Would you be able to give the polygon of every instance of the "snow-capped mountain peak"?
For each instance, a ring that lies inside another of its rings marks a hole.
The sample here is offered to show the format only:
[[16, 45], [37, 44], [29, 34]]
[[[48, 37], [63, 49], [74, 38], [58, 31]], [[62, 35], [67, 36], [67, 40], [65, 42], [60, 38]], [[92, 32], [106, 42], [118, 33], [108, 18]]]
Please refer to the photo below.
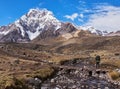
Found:
[[47, 10], [48, 9], [41, 9], [35, 8], [37, 9], [30, 9], [28, 13], [27, 12], [27, 16], [31, 17], [35, 17], [40, 18], [46, 15], [49, 15], [54, 16], [52, 12]]
[[43, 30], [49, 30], [47, 29], [51, 27], [54, 28], [56, 30], [60, 28], [61, 26], [61, 22], [55, 18], [52, 12], [47, 10], [48, 9], [40, 9], [36, 8], [38, 9], [30, 9], [28, 13], [25, 15], [23, 15], [20, 19], [15, 22], [16, 25], [19, 29], [20, 27], [21, 33], [21, 35], [24, 37], [26, 33], [27, 33], [30, 39], [31, 40], [32, 40], [38, 36]]
[[[52, 12], [46, 9], [40, 9], [36, 8], [38, 9], [30, 9], [29, 12], [24, 15], [19, 19], [13, 23], [6, 26], [1, 26], [0, 29], [0, 42], [26, 42], [30, 41], [34, 39], [36, 40], [38, 38], [39, 40], [42, 39], [60, 36], [61, 37], [60, 35], [64, 36], [65, 38], [68, 37], [78, 37], [80, 34], [84, 34], [78, 30], [88, 30], [85, 32], [89, 31], [90, 33], [94, 33], [94, 34], [102, 36], [107, 36], [105, 35], [109, 33], [106, 31], [102, 31], [98, 30], [95, 28], [91, 26], [76, 26], [73, 24], [68, 22], [68, 23], [61, 22], [56, 18]], [[115, 35], [117, 34], [118, 36], [119, 32], [118, 31]], [[85, 35], [81, 35], [83, 36]]]
[[79, 28], [77, 29], [87, 30], [94, 34], [102, 36], [104, 36], [109, 33], [106, 31], [102, 31], [98, 30], [95, 28], [91, 26], [80, 26], [76, 28]]

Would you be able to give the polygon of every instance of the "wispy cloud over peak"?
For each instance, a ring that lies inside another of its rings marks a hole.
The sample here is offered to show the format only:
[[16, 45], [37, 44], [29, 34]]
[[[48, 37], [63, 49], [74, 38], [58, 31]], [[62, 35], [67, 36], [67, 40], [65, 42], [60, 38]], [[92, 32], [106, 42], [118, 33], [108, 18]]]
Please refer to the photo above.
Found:
[[81, 17], [79, 18], [84, 18], [84, 15], [82, 14], [78, 15]]
[[106, 6], [100, 5], [102, 6], [98, 6], [94, 9], [94, 13], [90, 15], [88, 21], [85, 25], [90, 25], [100, 30], [106, 30], [110, 32], [113, 31], [120, 30], [119, 17], [120, 19], [120, 7], [118, 7], [110, 5], [104, 5]]
[[78, 16], [78, 13], [74, 13], [71, 15], [65, 15], [64, 17], [73, 21], [74, 21], [74, 18], [75, 20]]

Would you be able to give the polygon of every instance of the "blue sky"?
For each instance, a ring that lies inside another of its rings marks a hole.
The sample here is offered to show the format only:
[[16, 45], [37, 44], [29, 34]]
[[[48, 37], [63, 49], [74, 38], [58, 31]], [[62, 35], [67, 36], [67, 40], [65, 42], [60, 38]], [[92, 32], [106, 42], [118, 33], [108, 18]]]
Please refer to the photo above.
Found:
[[120, 17], [120, 1], [118, 0], [0, 0], [0, 26], [5, 25], [6, 25], [13, 22], [18, 19], [23, 15], [29, 11], [29, 9], [34, 8], [45, 8], [53, 12], [56, 18], [60, 20], [60, 21], [67, 22], [71, 22], [75, 24], [76, 25], [88, 26], [92, 26], [96, 28], [96, 29], [103, 30], [111, 31], [120, 30], [120, 23], [119, 25]]

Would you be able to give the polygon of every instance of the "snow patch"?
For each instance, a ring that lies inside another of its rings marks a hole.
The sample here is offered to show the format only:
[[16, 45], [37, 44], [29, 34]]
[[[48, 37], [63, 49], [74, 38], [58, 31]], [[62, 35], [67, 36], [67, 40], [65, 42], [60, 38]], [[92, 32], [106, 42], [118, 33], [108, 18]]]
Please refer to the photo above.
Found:
[[6, 35], [11, 31], [9, 30], [5, 31], [0, 32], [0, 35]]
[[35, 33], [28, 31], [27, 32], [27, 33], [29, 37], [30, 41], [31, 40], [35, 39], [38, 35], [39, 37], [40, 32], [36, 31]]
[[92, 33], [93, 33], [97, 35], [105, 36], [109, 33], [106, 31], [102, 31], [98, 30], [95, 28], [91, 26], [78, 26], [77, 28], [81, 30], [87, 30], [91, 32]]
[[19, 20], [15, 22], [16, 26], [16, 27], [20, 28], [21, 34], [24, 38], [25, 35], [25, 31], [24, 31], [22, 26], [20, 25]]

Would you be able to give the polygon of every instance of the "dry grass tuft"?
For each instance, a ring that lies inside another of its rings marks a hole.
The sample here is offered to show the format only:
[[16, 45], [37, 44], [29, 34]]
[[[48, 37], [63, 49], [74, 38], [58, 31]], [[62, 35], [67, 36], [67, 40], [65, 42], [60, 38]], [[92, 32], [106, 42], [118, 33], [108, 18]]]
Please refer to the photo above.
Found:
[[112, 80], [116, 80], [120, 78], [120, 73], [116, 71], [113, 71], [109, 73], [109, 77], [110, 76]]
[[36, 71], [30, 75], [27, 75], [27, 77], [37, 77], [41, 79], [45, 79], [52, 75], [54, 71], [54, 69], [48, 66], [47, 67], [40, 69]]

